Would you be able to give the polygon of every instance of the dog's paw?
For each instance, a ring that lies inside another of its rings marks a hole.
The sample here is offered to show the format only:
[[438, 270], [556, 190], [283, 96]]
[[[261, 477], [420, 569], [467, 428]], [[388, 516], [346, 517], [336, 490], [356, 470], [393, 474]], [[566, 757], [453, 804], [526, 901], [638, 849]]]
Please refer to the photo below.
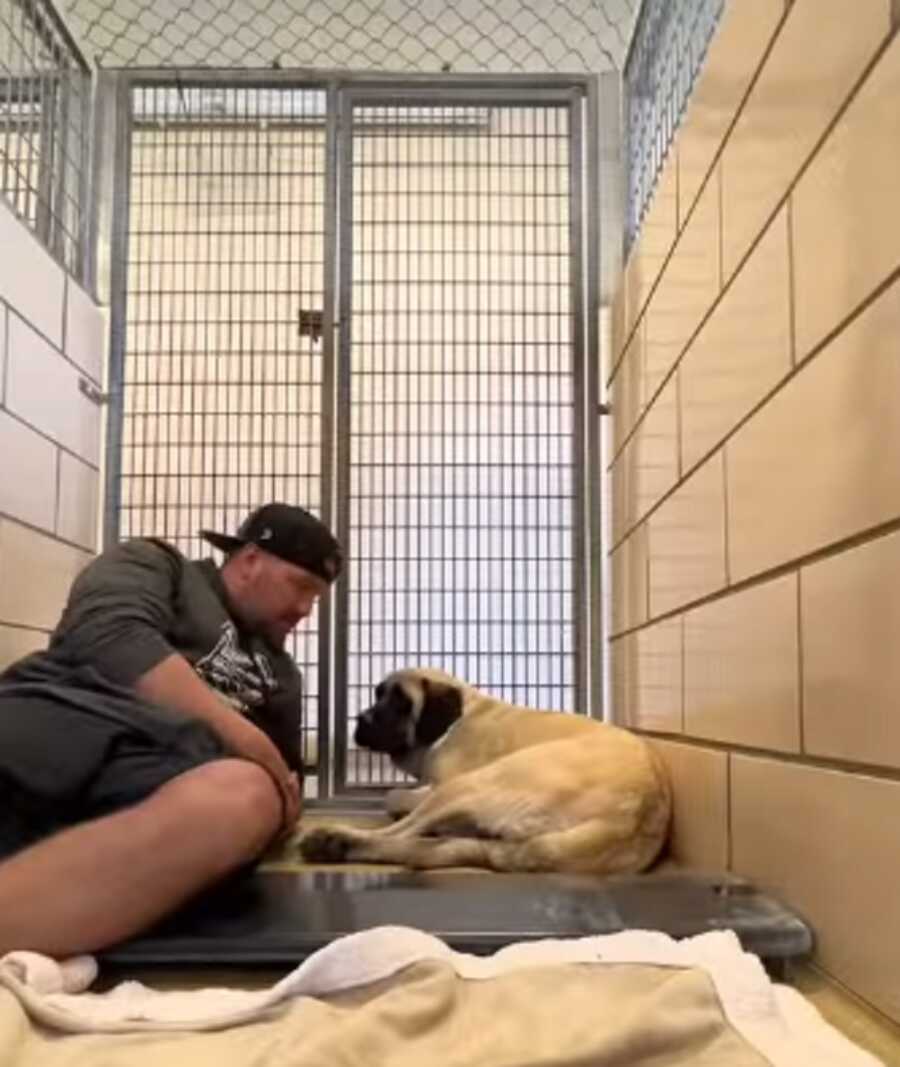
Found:
[[342, 863], [348, 860], [355, 841], [353, 837], [338, 827], [318, 826], [304, 832], [299, 838], [296, 846], [302, 857], [308, 862], [333, 863]]

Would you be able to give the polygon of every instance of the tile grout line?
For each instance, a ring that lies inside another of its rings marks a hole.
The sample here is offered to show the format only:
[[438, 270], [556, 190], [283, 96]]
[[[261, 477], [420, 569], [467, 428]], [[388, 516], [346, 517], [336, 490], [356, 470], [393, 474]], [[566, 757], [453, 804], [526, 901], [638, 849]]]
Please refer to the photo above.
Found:
[[800, 752], [806, 754], [805, 721], [805, 700], [803, 636], [802, 585], [803, 569], [802, 567], [797, 570], [797, 663], [798, 670], [797, 683], [798, 729], [798, 740]]
[[[789, 386], [807, 366], [811, 364], [900, 280], [900, 267], [890, 273], [842, 322], [831, 331], [773, 387], [745, 414], [711, 450], [703, 455], [683, 476], [679, 482], [669, 488], [625, 533], [611, 548], [609, 552], [614, 552], [638, 527], [644, 523], [658, 510], [708, 462], [720, 451], [761, 411], [781, 392]], [[617, 462], [618, 456], [605, 473], [609, 475]]]
[[734, 757], [762, 760], [805, 769], [870, 778], [878, 781], [900, 785], [900, 767], [862, 763], [855, 761], [776, 749], [765, 749], [738, 742], [722, 742], [706, 737], [680, 734], [659, 730], [635, 727], [635, 732], [641, 735], [705, 751], [722, 753]]
[[818, 563], [900, 532], [900, 518], [896, 518], [858, 533], [826, 547], [758, 574], [740, 580], [732, 586], [726, 586], [694, 601], [690, 601], [655, 617], [649, 617], [645, 622], [610, 635], [610, 641], [620, 640], [628, 635], [672, 619], [680, 615], [756, 587], [761, 586], [795, 572], [801, 568]]
[[[770, 214], [764, 220], [760, 230], [738, 261], [713, 304], [704, 312], [701, 322], [693, 332], [649, 403], [647, 411], [652, 406], [676, 366], [681, 362], [707, 321], [744, 268], [780, 212], [791, 199], [795, 190], [820, 153], [836, 127], [862, 90], [896, 35], [898, 25], [892, 25], [892, 30], [879, 45], [861, 73], [813, 146], [810, 153], [803, 161], [794, 177], [787, 182], [787, 187]], [[680, 239], [680, 234], [660, 270], [651, 292], [644, 304], [639, 320], [643, 321], [663, 273], [674, 254]], [[712, 164], [710, 172], [698, 197], [698, 201], [722, 155], [733, 128], [734, 123], [729, 129], [721, 151]], [[787, 16], [786, 12], [757, 73], [757, 78], [768, 56], [768, 52], [780, 34]], [[822, 348], [821, 343], [803, 359], [801, 365]], [[620, 368], [618, 361], [610, 376], [610, 384]], [[638, 426], [646, 415], [646, 410], [638, 416], [634, 429]], [[840, 333], [842, 324], [838, 324], [831, 333]], [[740, 105], [742, 111], [752, 87]], [[852, 311], [843, 325], [853, 318]], [[611, 459], [614, 465], [618, 454]], [[891, 0], [899, 6], [900, 0]]]
[[[719, 164], [736, 126], [784, 29], [789, 13], [790, 4], [787, 4], [784, 12], [775, 27], [743, 94], [737, 102], [735, 111], [724, 132], [703, 179], [698, 187], [692, 203], [686, 213], [683, 229], [687, 227], [708, 184], [712, 174]], [[630, 334], [623, 338], [623, 350], [629, 343], [638, 325], [642, 322], [659, 282], [678, 243], [678, 235], [666, 256], [638, 313]], [[608, 385], [612, 381], [618, 370], [621, 353], [616, 355], [616, 362], [611, 369]], [[620, 278], [625, 277], [629, 261], [625, 262]], [[677, 146], [677, 136], [681, 129], [680, 123], [672, 143]], [[639, 233], [631, 248], [635, 248], [640, 238]], [[661, 183], [657, 182], [656, 190]], [[900, 0], [893, 0], [899, 4]]]

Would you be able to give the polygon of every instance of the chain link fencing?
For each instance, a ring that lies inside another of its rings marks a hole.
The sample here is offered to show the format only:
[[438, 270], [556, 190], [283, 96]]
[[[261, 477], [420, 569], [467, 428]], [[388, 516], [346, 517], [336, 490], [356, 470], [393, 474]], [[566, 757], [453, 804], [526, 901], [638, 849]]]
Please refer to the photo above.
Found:
[[487, 73], [600, 72], [621, 67], [640, 0], [498, 0], [493, 5], [474, 0], [313, 0], [305, 4], [289, 0], [84, 0], [70, 0], [65, 16], [95, 62], [103, 67], [291, 67], [361, 71]]

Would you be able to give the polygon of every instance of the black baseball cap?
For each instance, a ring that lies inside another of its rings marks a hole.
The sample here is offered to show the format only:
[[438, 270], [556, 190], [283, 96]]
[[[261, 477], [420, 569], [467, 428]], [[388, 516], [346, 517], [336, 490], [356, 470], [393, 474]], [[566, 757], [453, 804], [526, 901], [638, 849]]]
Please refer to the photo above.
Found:
[[341, 571], [342, 555], [339, 544], [325, 524], [305, 509], [281, 503], [271, 503], [260, 507], [249, 514], [234, 536], [203, 530], [199, 532], [203, 539], [224, 552], [231, 553], [247, 545], [252, 544], [329, 582], [333, 581]]

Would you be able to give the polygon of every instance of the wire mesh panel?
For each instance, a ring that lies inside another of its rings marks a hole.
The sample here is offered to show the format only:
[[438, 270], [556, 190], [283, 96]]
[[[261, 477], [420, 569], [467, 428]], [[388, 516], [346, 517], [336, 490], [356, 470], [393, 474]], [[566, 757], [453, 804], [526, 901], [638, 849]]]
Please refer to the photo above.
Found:
[[582, 607], [577, 546], [578, 484], [575, 441], [581, 393], [576, 314], [581, 215], [574, 193], [580, 165], [579, 111], [575, 104], [376, 104], [356, 99], [343, 143], [342, 317], [346, 388], [340, 412], [345, 433], [341, 502], [350, 560], [338, 633], [347, 637], [336, 667], [347, 679], [338, 696], [338, 776], [351, 790], [396, 779], [387, 762], [355, 749], [352, 740], [355, 718], [372, 700], [372, 687], [390, 670], [409, 665], [438, 666], [510, 700], [544, 708], [574, 710], [585, 697], [577, 691], [577, 620]]
[[[210, 552], [197, 535], [202, 527], [231, 533], [250, 509], [272, 500], [299, 504], [319, 513], [322, 509], [325, 362], [320, 342], [325, 228], [325, 92], [318, 89], [282, 89], [179, 84], [133, 88], [127, 266], [127, 324], [122, 362], [122, 410], [118, 515], [118, 536], [163, 536], [193, 558]], [[318, 623], [315, 617], [290, 639], [289, 649], [305, 672], [304, 758], [312, 764], [319, 698]]]
[[476, 0], [302, 0], [230, 0], [227, 4], [201, 0], [69, 0], [66, 13], [100, 65], [108, 67], [292, 67], [401, 72], [548, 72], [597, 72], [621, 67], [639, 0], [499, 0], [489, 4]]
[[643, 0], [625, 68], [628, 193], [626, 237], [629, 246], [636, 236], [672, 140], [684, 113], [688, 100], [724, 7], [724, 0]]
[[5, 199], [61, 264], [79, 280], [85, 276], [89, 154], [90, 80], [86, 65], [50, 5], [39, 0], [0, 0], [0, 188]]

